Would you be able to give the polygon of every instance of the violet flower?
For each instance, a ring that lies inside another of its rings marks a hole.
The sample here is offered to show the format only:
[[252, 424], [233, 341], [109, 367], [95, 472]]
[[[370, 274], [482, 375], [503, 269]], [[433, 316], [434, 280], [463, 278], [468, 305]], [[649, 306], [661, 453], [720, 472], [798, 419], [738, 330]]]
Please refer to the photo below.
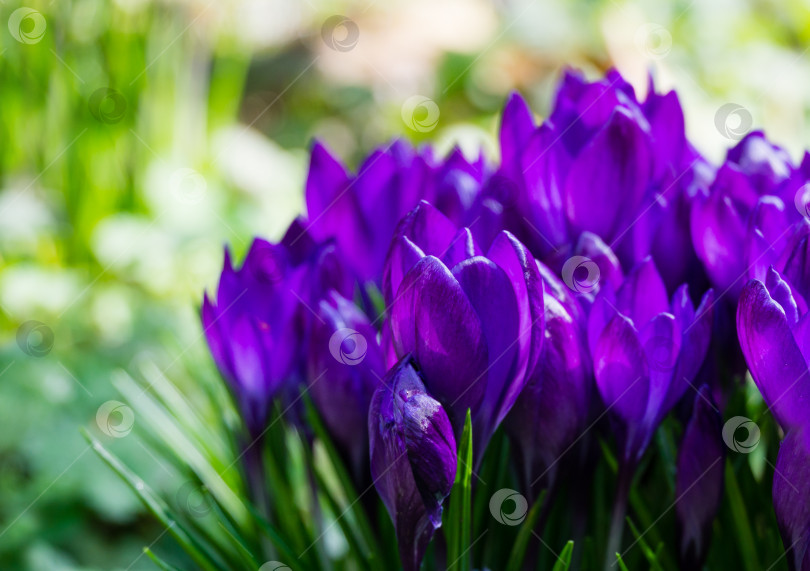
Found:
[[569, 71], [563, 76], [549, 120], [536, 128], [524, 101], [517, 95], [511, 95], [504, 110], [501, 129], [502, 163], [499, 173], [511, 178], [522, 189], [519, 206], [521, 218], [514, 227], [506, 223], [535, 254], [556, 269], [571, 253], [571, 249], [584, 231], [597, 235], [614, 250], [627, 269], [651, 253], [666, 269], [665, 279], [670, 292], [687, 279], [694, 282], [694, 253], [687, 225], [691, 201], [696, 187], [708, 177], [707, 162], [686, 142], [683, 115], [676, 93], [658, 94], [650, 83], [650, 93], [644, 102], [639, 102], [632, 87], [614, 70], [604, 79], [589, 83], [577, 72]]
[[796, 281], [788, 282], [773, 268], [769, 268], [765, 282], [751, 280], [744, 288], [740, 297], [737, 315], [737, 322], [740, 344], [751, 374], [771, 412], [786, 433], [778, 453], [773, 483], [773, 504], [787, 556], [788, 565], [791, 570], [805, 569], [810, 563], [810, 506], [808, 484], [810, 480], [810, 447], [807, 439], [809, 418], [807, 413], [810, 400], [810, 315], [805, 296], [810, 285], [810, 273], [808, 269], [808, 242], [805, 234], [787, 254], [784, 272]]
[[379, 284], [387, 249], [399, 220], [422, 199], [433, 201], [459, 224], [467, 223], [478, 197], [485, 172], [483, 155], [473, 162], [467, 161], [459, 150], [454, 150], [445, 160], [437, 160], [429, 148], [416, 150], [403, 140], [396, 140], [388, 148], [376, 150], [367, 157], [353, 176], [321, 143], [313, 144], [305, 194], [310, 231], [317, 240], [335, 239], [341, 255], [354, 275], [361, 283], [372, 282]]
[[377, 338], [377, 333], [361, 310], [353, 303], [333, 291], [318, 303], [317, 318], [313, 321], [308, 354], [308, 392], [324, 423], [337, 446], [348, 460], [348, 465], [356, 481], [361, 482], [367, 480], [368, 440], [368, 413], [371, 397], [385, 372], [382, 355]]
[[527, 375], [528, 380], [504, 422], [504, 426], [515, 446], [524, 489], [536, 497], [535, 488], [549, 488], [556, 483], [562, 459], [582, 433], [587, 420], [592, 392], [592, 369], [585, 329], [578, 304], [568, 293], [567, 288], [546, 269], [541, 266], [544, 284], [544, 333], [545, 339], [535, 368]]
[[394, 523], [402, 565], [405, 571], [415, 571], [419, 568], [426, 548], [434, 533], [441, 525], [442, 503], [451, 491], [456, 474], [457, 458], [456, 442], [449, 419], [442, 405], [427, 392], [425, 385], [411, 358], [407, 356], [390, 370], [373, 396], [368, 418], [370, 445], [371, 471], [374, 483]]
[[475, 455], [479, 461], [492, 434], [511, 408], [526, 382], [526, 373], [535, 367], [543, 337], [543, 294], [536, 262], [524, 246], [506, 231], [499, 234], [485, 256], [473, 239], [469, 229], [458, 229], [431, 205], [423, 202], [401, 222], [388, 256], [383, 283], [384, 300], [391, 311], [390, 323], [393, 347], [400, 357], [412, 352], [429, 391], [447, 410], [457, 434], [461, 433], [467, 408], [472, 414]]
[[703, 297], [697, 310], [692, 304], [686, 284], [679, 288], [669, 302], [663, 282], [652, 260], [648, 258], [632, 270], [618, 291], [606, 286], [599, 293], [589, 315], [588, 334], [594, 365], [597, 388], [609, 412], [619, 449], [619, 475], [606, 556], [606, 567], [611, 565], [620, 546], [629, 489], [635, 469], [661, 420], [678, 401], [693, 381], [705, 357], [711, 334], [711, 310], [714, 294], [710, 289]]

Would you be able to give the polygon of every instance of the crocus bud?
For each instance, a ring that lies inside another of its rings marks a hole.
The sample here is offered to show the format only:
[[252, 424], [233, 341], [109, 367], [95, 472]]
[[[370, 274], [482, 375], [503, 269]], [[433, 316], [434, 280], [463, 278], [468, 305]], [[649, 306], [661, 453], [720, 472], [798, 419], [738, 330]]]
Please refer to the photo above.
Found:
[[283, 282], [290, 278], [292, 265], [288, 251], [283, 247], [257, 238], [253, 243], [241, 268], [234, 270], [227, 250], [217, 292], [213, 301], [205, 294], [201, 311], [204, 333], [216, 364], [231, 389], [249, 432], [254, 436], [258, 435], [265, 425], [271, 401], [293, 370], [297, 353], [295, 327], [297, 302]]
[[687, 425], [678, 455], [676, 485], [676, 510], [680, 548], [679, 555], [682, 569], [702, 569], [708, 550], [712, 524], [722, 498], [725, 448], [722, 438], [722, 423], [719, 412], [711, 400], [711, 390], [704, 384], [695, 396], [691, 418]]
[[526, 248], [508, 232], [499, 233], [484, 257], [468, 228], [457, 230], [452, 223], [428, 203], [423, 202], [401, 222], [387, 259], [383, 287], [387, 303], [392, 308], [390, 321], [394, 347], [399, 357], [412, 353], [421, 370], [428, 390], [445, 406], [458, 435], [461, 431], [467, 409], [471, 409], [476, 461], [480, 460], [490, 437], [511, 408], [526, 381], [526, 371], [534, 368], [542, 341], [543, 298], [537, 264]]
[[419, 568], [426, 548], [435, 532], [441, 525], [442, 502], [449, 495], [455, 478], [457, 462], [456, 443], [450, 421], [441, 404], [427, 393], [425, 385], [410, 356], [406, 356], [390, 370], [373, 396], [368, 417], [370, 444], [371, 472], [374, 484], [394, 522], [402, 565], [405, 571], [414, 571]]
[[354, 304], [333, 291], [318, 304], [318, 319], [313, 320], [308, 353], [308, 391], [326, 426], [338, 447], [347, 459], [353, 475], [358, 483], [367, 479], [368, 438], [367, 431], [369, 402], [384, 373], [383, 359], [376, 332], [363, 312]]
[[609, 286], [600, 291], [589, 315], [588, 334], [597, 385], [602, 398], [615, 420], [615, 431], [621, 447], [623, 460], [632, 464], [640, 459], [659, 423], [680, 398], [694, 379], [706, 355], [711, 333], [711, 308], [713, 301], [713, 291], [706, 292], [697, 310], [692, 304], [686, 286], [680, 287], [669, 302], [663, 282], [650, 258], [633, 269], [616, 293]]
[[[810, 379], [806, 357], [810, 356], [810, 313], [801, 295], [771, 267], [765, 283], [753, 279], [745, 286], [740, 297], [737, 314], [738, 335], [741, 347], [752, 376], [775, 418], [784, 429], [805, 426], [808, 418], [807, 410], [810, 405]], [[805, 312], [799, 312], [802, 305]]]

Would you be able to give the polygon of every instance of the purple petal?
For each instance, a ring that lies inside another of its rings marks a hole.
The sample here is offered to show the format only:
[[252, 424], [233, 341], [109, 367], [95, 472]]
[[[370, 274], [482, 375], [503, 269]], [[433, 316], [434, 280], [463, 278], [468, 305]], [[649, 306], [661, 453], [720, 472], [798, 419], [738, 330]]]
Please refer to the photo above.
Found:
[[635, 211], [651, 175], [652, 159], [647, 135], [625, 111], [617, 109], [607, 123], [583, 149], [572, 164], [565, 186], [566, 214], [576, 233], [588, 230], [606, 239], [611, 239], [625, 228], [623, 221], [626, 213]]
[[648, 257], [631, 271], [618, 291], [616, 301], [617, 307], [621, 314], [631, 319], [636, 327], [640, 329], [657, 314], [669, 311], [669, 304], [664, 284], [652, 259]]
[[810, 378], [807, 364], [793, 337], [783, 308], [769, 294], [762, 282], [752, 280], [744, 288], [740, 298], [737, 314], [738, 335], [742, 350], [753, 377], [765, 400], [778, 422], [786, 428], [805, 424], [810, 403]]
[[806, 570], [810, 565], [810, 480], [810, 441], [806, 430], [798, 427], [788, 431], [779, 448], [773, 479], [773, 503], [788, 562], [788, 568], [792, 570]]
[[369, 409], [368, 426], [370, 441], [371, 471], [374, 484], [394, 522], [402, 565], [405, 571], [418, 571], [427, 546], [435, 531], [441, 524], [441, 503], [449, 493], [455, 476], [456, 464], [456, 446], [449, 420], [440, 404], [426, 393], [424, 385], [412, 366], [410, 359], [405, 358], [390, 371], [374, 395]]
[[491, 261], [479, 256], [464, 261], [452, 270], [479, 319], [487, 349], [488, 361], [486, 369], [478, 377], [467, 380], [471, 393], [476, 385], [485, 386], [485, 395], [477, 410], [473, 410], [474, 436], [478, 445], [476, 455], [480, 458], [492, 433], [511, 407], [525, 383], [525, 371], [530, 349], [531, 329], [523, 334], [519, 328], [521, 320], [529, 320], [528, 307], [524, 307], [521, 315], [513, 285], [505, 272]]
[[456, 429], [460, 432], [467, 408], [476, 409], [486, 390], [486, 381], [472, 382], [476, 379], [484, 379], [487, 373], [489, 353], [481, 321], [460, 284], [443, 263], [433, 256], [427, 256], [419, 261], [404, 279], [394, 303], [391, 321], [395, 348], [400, 357], [411, 352], [422, 373], [429, 391], [447, 408]]
[[649, 397], [650, 373], [643, 347], [631, 322], [620, 314], [612, 319], [599, 337], [594, 355], [594, 370], [598, 389], [606, 406], [628, 424], [640, 424], [645, 414]]
[[501, 164], [510, 169], [518, 169], [520, 165], [519, 158], [534, 130], [534, 123], [532, 115], [525, 101], [519, 93], [513, 91], [509, 96], [505, 105], [501, 122], [500, 136]]

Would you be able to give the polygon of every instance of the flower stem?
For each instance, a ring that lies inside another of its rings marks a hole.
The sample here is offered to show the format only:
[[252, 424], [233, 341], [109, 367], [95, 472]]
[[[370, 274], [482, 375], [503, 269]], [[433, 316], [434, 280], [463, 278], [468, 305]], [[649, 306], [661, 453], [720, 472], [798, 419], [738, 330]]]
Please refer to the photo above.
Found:
[[634, 467], [631, 462], [620, 462], [617, 483], [617, 489], [613, 507], [604, 566], [605, 571], [615, 571], [616, 555], [620, 550], [628, 501], [630, 486], [633, 477]]

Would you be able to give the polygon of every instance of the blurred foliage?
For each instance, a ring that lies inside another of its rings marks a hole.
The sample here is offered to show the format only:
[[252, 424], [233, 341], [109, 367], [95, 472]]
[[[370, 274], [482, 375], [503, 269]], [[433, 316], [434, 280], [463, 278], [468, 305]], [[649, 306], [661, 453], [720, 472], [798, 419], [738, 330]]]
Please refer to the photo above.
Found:
[[[77, 430], [82, 425], [163, 495], [174, 498], [187, 479], [151, 452], [150, 435], [137, 415], [133, 432], [125, 438], [109, 438], [95, 420], [101, 404], [122, 397], [111, 381], [121, 368], [135, 375], [153, 366], [174, 381], [203, 421], [222, 423], [222, 411], [202, 386], [214, 375], [199, 331], [196, 310], [203, 288], [214, 286], [226, 242], [240, 255], [253, 234], [276, 238], [301, 208], [307, 145], [317, 135], [354, 165], [370, 147], [395, 136], [490, 151], [498, 110], [509, 89], [525, 91], [538, 113], [547, 108], [561, 66], [574, 65], [596, 74], [614, 63], [642, 90], [649, 69], [668, 87], [677, 86], [687, 112], [689, 132], [715, 159], [729, 143], [715, 129], [713, 116], [720, 104], [732, 100], [750, 109], [755, 121], [796, 155], [807, 143], [810, 12], [807, 0], [724, 0], [710, 3], [603, 0], [488, 2], [477, 0], [306, 3], [289, 0], [50, 0], [5, 1], [0, 8], [5, 24], [0, 31], [0, 499], [0, 569], [151, 569], [142, 549], [146, 544], [180, 566], [190, 562], [113, 473], [104, 467]], [[764, 494], [777, 443], [774, 427], [762, 433], [768, 454], [750, 467], [739, 457], [729, 468], [744, 498]], [[416, 93], [432, 98], [442, 112], [437, 129], [424, 133], [411, 130], [402, 119], [402, 102]], [[357, 47], [343, 53], [325, 46], [322, 25], [332, 14], [344, 14], [357, 23], [361, 34]], [[767, 538], [758, 557], [780, 552], [768, 506], [748, 506], [754, 535]], [[37, 31], [35, 19], [14, 20], [19, 8], [35, 9], [46, 24], [43, 34], [26, 43], [18, 39]], [[722, 534], [735, 532], [733, 505], [721, 512]], [[651, 21], [664, 30], [653, 45], [641, 31]], [[19, 340], [20, 325], [38, 320], [46, 326]], [[560, 550], [569, 538], [551, 538]]]

